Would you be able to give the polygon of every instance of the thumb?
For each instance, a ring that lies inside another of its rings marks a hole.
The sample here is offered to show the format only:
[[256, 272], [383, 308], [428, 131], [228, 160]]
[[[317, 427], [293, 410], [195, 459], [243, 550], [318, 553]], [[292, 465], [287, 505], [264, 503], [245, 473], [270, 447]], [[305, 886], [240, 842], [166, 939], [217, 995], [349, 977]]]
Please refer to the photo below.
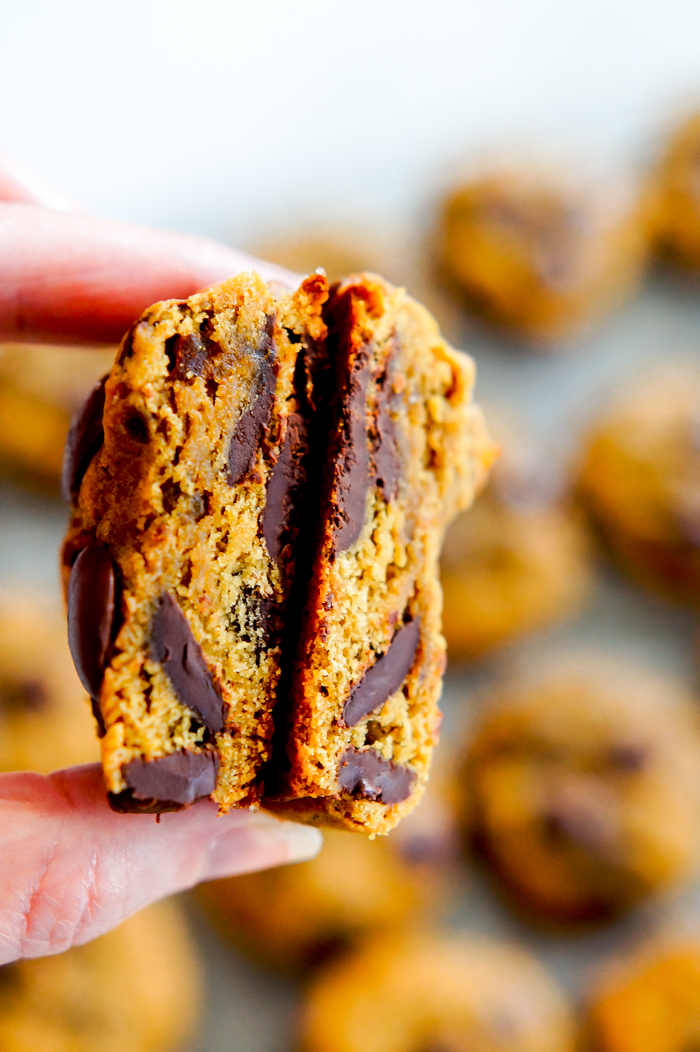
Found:
[[204, 800], [185, 811], [163, 815], [157, 824], [154, 815], [119, 815], [109, 809], [99, 766], [91, 765], [58, 772], [47, 777], [29, 773], [0, 774], [0, 965], [21, 957], [33, 957], [55, 953], [98, 937], [147, 904], [202, 881], [311, 858], [318, 852], [323, 839], [317, 829], [279, 820], [263, 812], [240, 810], [218, 817], [216, 805]]

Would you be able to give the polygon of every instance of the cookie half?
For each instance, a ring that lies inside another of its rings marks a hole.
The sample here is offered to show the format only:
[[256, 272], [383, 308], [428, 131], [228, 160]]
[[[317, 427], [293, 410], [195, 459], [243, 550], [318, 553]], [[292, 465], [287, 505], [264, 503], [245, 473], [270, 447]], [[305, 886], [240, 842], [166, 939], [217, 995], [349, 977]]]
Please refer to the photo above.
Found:
[[173, 810], [210, 794], [224, 808], [257, 800], [260, 771], [269, 758], [280, 663], [284, 610], [294, 572], [294, 495], [302, 480], [307, 438], [306, 384], [294, 381], [297, 358], [325, 333], [320, 311], [328, 292], [324, 276], [311, 276], [295, 294], [278, 296], [256, 275], [242, 275], [184, 301], [166, 301], [148, 310], [125, 337], [101, 398], [97, 390], [70, 435], [64, 481], [76, 496], [73, 519], [63, 548], [71, 650], [101, 726], [103, 766], [111, 802], [119, 810]]
[[285, 756], [277, 756], [279, 782], [270, 805], [311, 821], [384, 833], [416, 803], [424, 788], [441, 718], [437, 707], [446, 655], [440, 620], [442, 599], [438, 575], [438, 559], [445, 525], [471, 501], [483, 467], [485, 451], [491, 452], [479, 410], [470, 402], [475, 369], [472, 360], [448, 347], [429, 313], [400, 289], [367, 275], [334, 286], [324, 315], [329, 325], [328, 358], [335, 366], [335, 376], [317, 536], [311, 559], [304, 617], [288, 694], [290, 707]]

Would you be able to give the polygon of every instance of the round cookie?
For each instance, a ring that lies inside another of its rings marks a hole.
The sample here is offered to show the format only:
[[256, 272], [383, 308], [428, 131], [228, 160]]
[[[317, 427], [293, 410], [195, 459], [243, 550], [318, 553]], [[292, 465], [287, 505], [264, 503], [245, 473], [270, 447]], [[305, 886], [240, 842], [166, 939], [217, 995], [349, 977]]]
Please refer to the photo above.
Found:
[[576, 179], [572, 173], [541, 166], [496, 169], [474, 177], [456, 189], [443, 204], [442, 258], [445, 271], [473, 309], [488, 320], [536, 343], [560, 340], [617, 305], [639, 282], [646, 262], [650, 236], [644, 210], [632, 192], [621, 186], [615, 190]]
[[78, 764], [99, 761], [100, 750], [87, 697], [77, 677], [67, 645], [65, 624], [47, 600], [0, 592], [0, 771], [29, 770], [44, 773]]
[[172, 903], [159, 903], [130, 918], [115, 930], [94, 941], [54, 956], [21, 961], [0, 967], [0, 1048], [9, 1052], [131, 1052], [161, 1052], [180, 1047], [192, 1031], [200, 998], [199, 970], [193, 946], [178, 910]]
[[519, 947], [465, 934], [437, 935], [423, 934], [374, 940], [323, 973], [308, 994], [302, 1018], [301, 1048], [306, 1052], [416, 1052], [420, 1049], [444, 1052], [572, 1052], [574, 1045], [574, 1023], [565, 999], [538, 963]]
[[506, 890], [531, 917], [569, 923], [602, 919], [620, 912], [644, 896], [688, 875], [697, 864], [700, 847], [700, 736], [696, 706], [680, 685], [634, 663], [614, 662], [590, 654], [558, 659], [550, 668], [506, 682], [477, 721], [465, 768], [472, 833]]
[[399, 929], [411, 919], [435, 909], [447, 889], [459, 846], [454, 814], [432, 784], [418, 807], [390, 836], [371, 840], [353, 833], [335, 830], [324, 831], [324, 845], [318, 857], [308, 862], [203, 884], [197, 893], [213, 923], [243, 949], [277, 969], [297, 973], [324, 962], [372, 931]]
[[471, 660], [510, 640], [545, 627], [578, 612], [590, 586], [590, 551], [579, 517], [554, 490], [541, 463], [521, 463], [507, 448], [503, 460], [497, 463], [484, 493], [478, 499], [468, 515], [461, 515], [447, 531], [441, 558], [441, 580], [443, 591], [443, 629], [450, 659]]
[[5, 345], [0, 348], [0, 470], [14, 479], [57, 492], [60, 480], [64, 444], [71, 419], [99, 378], [110, 370], [115, 351], [80, 350], [50, 347]]
[[616, 960], [600, 978], [590, 1000], [588, 1014], [588, 1028], [592, 1045], [599, 1052], [689, 1052], [700, 1047], [700, 940], [697, 936], [677, 937], [656, 942], [621, 961]]
[[625, 392], [592, 429], [583, 454], [579, 485], [581, 498], [609, 548], [624, 569], [640, 583], [678, 601], [700, 608], [700, 368], [679, 363], [654, 370]]
[[694, 113], [676, 129], [657, 167], [652, 182], [657, 242], [662, 254], [680, 265], [696, 270], [700, 268], [700, 113]]

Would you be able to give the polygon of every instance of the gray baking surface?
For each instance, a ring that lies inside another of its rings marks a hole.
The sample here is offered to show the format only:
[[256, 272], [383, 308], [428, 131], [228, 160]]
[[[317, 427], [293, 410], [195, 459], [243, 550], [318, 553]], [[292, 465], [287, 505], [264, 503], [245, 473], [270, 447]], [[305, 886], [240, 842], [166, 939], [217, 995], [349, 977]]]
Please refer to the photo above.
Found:
[[[511, 410], [541, 441], [556, 462], [573, 456], [582, 428], [599, 407], [628, 380], [658, 362], [682, 356], [700, 361], [700, 289], [667, 276], [654, 276], [640, 295], [586, 337], [558, 353], [538, 354], [516, 348], [466, 324], [457, 343], [476, 357], [478, 367], [477, 398]], [[579, 645], [610, 651], [638, 654], [693, 681], [695, 677], [696, 623], [690, 615], [644, 594], [601, 565], [597, 587], [580, 620], [541, 634], [472, 669], [448, 668], [444, 696], [444, 738], [448, 747], [462, 736], [478, 704], [479, 694], [501, 662], [533, 661], [555, 649]], [[256, 966], [228, 948], [191, 903], [189, 912], [203, 952], [208, 981], [197, 1052], [279, 1052], [293, 1047], [293, 1021], [299, 993], [294, 984]], [[693, 925], [700, 917], [700, 882], [648, 904], [621, 922], [568, 937], [534, 930], [507, 912], [476, 865], [465, 863], [464, 878], [448, 914], [448, 923], [525, 941], [576, 996], [597, 960], [644, 931], [675, 918]], [[51, 500], [0, 487], [0, 583], [58, 592], [57, 551], [66, 518], [64, 509]]]

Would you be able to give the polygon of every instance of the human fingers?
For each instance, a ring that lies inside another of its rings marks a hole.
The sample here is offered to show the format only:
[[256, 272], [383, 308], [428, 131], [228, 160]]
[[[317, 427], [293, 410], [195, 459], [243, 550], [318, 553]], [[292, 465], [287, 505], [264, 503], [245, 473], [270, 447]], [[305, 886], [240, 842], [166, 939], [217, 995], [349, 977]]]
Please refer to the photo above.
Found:
[[314, 857], [323, 842], [318, 829], [279, 820], [262, 812], [240, 810], [218, 817], [216, 805], [204, 800], [181, 812], [162, 815], [157, 823], [153, 815], [125, 815], [113, 813], [106, 802], [100, 766], [91, 765], [58, 772], [47, 777], [29, 773], [0, 775], [0, 965], [21, 957], [35, 957], [59, 952], [98, 937], [147, 904], [206, 880]]
[[205, 238], [152, 229], [78, 213], [62, 213], [23, 203], [0, 203], [0, 340], [62, 343], [93, 342], [107, 344], [118, 342], [134, 319], [150, 304], [165, 298], [185, 298], [198, 290], [245, 270], [256, 269], [264, 278], [291, 287], [299, 280], [287, 271]]
[[0, 153], [0, 201], [33, 204], [60, 211], [79, 211], [79, 204], [53, 186], [17, 159]]

